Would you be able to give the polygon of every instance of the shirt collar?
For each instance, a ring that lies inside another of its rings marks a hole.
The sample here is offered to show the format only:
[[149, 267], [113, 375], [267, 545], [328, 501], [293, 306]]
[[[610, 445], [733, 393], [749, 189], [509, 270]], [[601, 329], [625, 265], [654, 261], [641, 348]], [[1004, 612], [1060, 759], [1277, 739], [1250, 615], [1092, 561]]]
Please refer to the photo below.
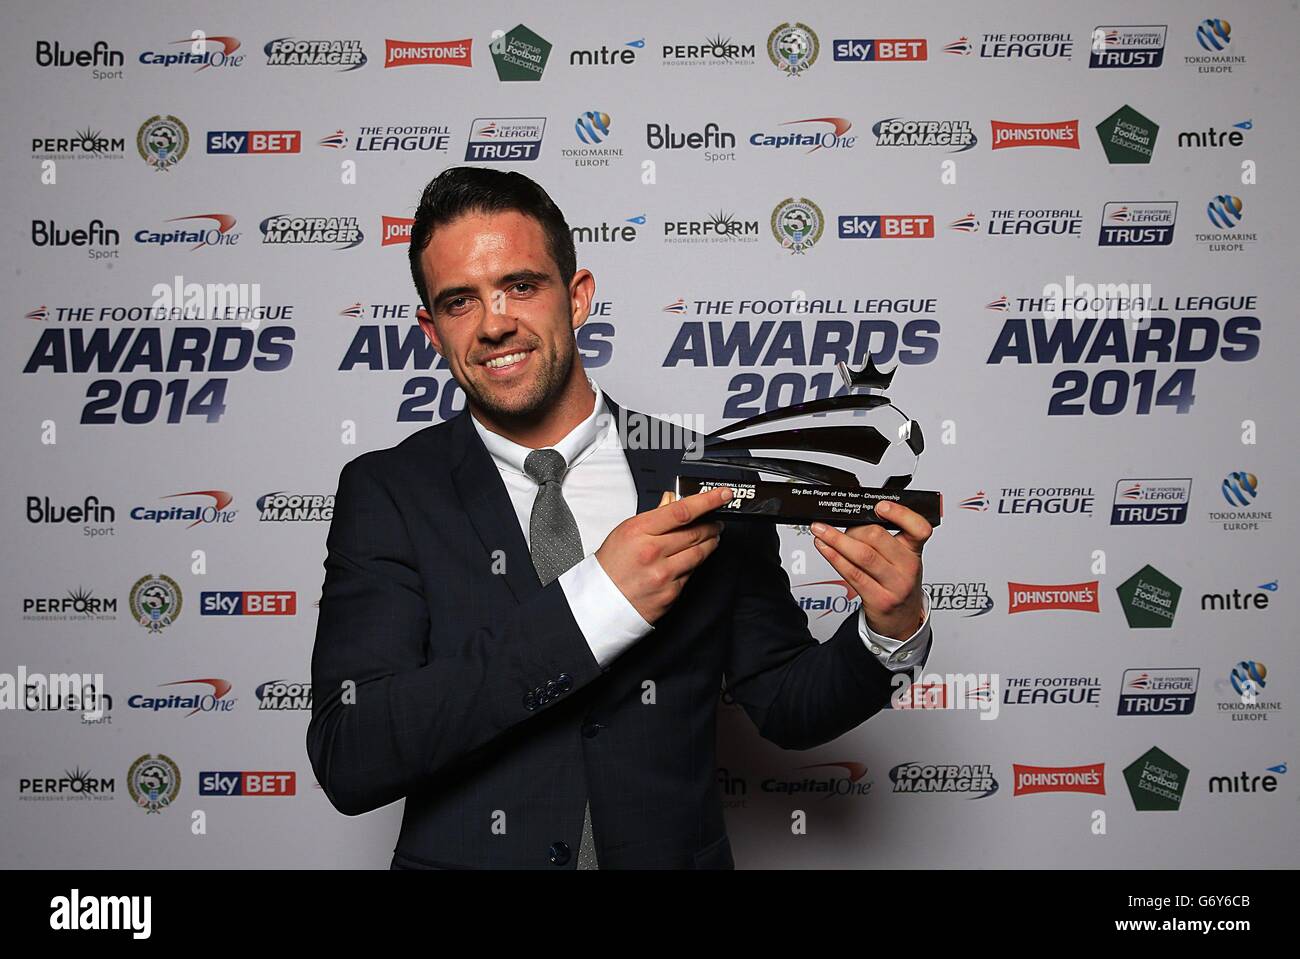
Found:
[[[606, 410], [603, 392], [597, 383], [588, 376], [587, 380], [596, 395], [591, 414], [552, 447], [564, 456], [567, 468], [571, 469], [602, 445], [613, 426], [613, 419]], [[532, 450], [488, 429], [466, 410], [498, 469], [506, 470], [525, 475], [524, 464], [526, 457]]]

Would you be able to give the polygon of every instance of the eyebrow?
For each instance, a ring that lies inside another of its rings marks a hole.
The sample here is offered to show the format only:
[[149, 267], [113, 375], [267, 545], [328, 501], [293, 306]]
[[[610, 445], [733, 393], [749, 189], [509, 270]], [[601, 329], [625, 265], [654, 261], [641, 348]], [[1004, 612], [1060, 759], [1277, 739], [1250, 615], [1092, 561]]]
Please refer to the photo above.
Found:
[[[550, 281], [552, 276], [543, 272], [527, 269], [523, 269], [510, 272], [500, 277], [494, 282], [494, 286], [499, 287], [507, 286], [521, 282], [530, 282], [540, 286]], [[433, 300], [434, 309], [440, 308], [445, 301], [458, 296], [471, 294], [475, 291], [473, 287], [463, 285], [444, 288], [437, 293]]]

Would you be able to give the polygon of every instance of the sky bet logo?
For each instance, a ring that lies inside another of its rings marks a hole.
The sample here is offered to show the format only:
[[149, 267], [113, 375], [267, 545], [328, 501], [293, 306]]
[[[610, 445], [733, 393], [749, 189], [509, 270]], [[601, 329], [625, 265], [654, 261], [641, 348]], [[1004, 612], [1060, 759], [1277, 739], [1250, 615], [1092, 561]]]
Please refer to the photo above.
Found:
[[201, 771], [199, 775], [199, 796], [292, 796], [296, 794], [296, 773], [292, 771]]
[[927, 41], [921, 37], [916, 39], [837, 39], [833, 41], [833, 57], [835, 61], [878, 62], [924, 61], [928, 59]]
[[845, 215], [838, 218], [839, 234], [840, 239], [865, 239], [934, 238], [934, 216], [924, 215]]
[[202, 591], [200, 610], [202, 616], [296, 616], [296, 591], [255, 591], [221, 590], [223, 591]]
[[207, 153], [212, 154], [226, 155], [245, 154], [295, 154], [301, 152], [301, 131], [293, 130], [254, 130], [252, 131], [209, 131], [207, 138]]

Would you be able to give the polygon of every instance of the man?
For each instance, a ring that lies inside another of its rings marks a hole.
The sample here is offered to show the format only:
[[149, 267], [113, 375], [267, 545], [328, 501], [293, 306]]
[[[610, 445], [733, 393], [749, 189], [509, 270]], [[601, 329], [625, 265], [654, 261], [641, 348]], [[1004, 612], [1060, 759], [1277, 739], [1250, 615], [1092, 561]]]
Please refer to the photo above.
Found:
[[335, 807], [351, 816], [406, 798], [393, 868], [732, 868], [715, 775], [715, 717], [722, 682], [768, 739], [786, 748], [805, 749], [842, 735], [887, 705], [896, 673], [922, 665], [931, 644], [927, 605], [921, 587], [921, 550], [932, 529], [920, 515], [896, 503], [887, 516], [901, 528], [896, 537], [880, 526], [813, 529], [818, 550], [862, 598], [862, 611], [848, 616], [828, 643], [818, 644], [790, 591], [773, 525], [749, 521], [718, 522], [708, 515], [731, 497], [726, 488], [671, 501], [684, 446], [644, 450], [620, 437], [671, 433], [619, 428], [644, 417], [620, 407], [586, 376], [574, 339], [593, 302], [595, 278], [577, 265], [565, 218], [538, 184], [517, 173], [455, 167], [428, 183], [413, 221], [409, 263], [421, 300], [420, 325], [466, 394], [467, 412], [346, 464], [339, 479], [313, 661], [314, 708], [306, 742], [317, 778]]

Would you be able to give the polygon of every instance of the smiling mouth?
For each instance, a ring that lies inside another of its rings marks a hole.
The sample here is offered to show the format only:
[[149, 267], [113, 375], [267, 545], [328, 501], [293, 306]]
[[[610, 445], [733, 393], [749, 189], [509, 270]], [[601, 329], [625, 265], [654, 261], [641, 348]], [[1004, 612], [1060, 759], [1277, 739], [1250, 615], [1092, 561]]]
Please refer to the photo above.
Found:
[[527, 356], [529, 351], [520, 351], [500, 356], [494, 357], [484, 362], [483, 365], [490, 369], [503, 369], [514, 365], [524, 360]]

